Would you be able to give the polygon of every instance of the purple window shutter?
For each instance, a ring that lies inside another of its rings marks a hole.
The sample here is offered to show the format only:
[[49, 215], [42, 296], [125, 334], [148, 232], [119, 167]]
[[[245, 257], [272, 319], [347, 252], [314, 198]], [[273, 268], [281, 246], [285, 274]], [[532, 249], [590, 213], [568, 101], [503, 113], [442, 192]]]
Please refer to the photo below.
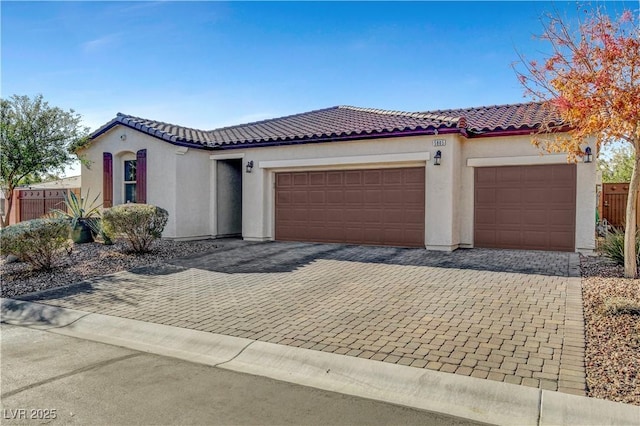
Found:
[[103, 155], [103, 207], [108, 208], [113, 206], [113, 158], [111, 153], [104, 152]]
[[136, 203], [146, 204], [147, 200], [147, 193], [146, 189], [147, 183], [147, 152], [146, 148], [141, 150], [137, 151], [136, 160]]

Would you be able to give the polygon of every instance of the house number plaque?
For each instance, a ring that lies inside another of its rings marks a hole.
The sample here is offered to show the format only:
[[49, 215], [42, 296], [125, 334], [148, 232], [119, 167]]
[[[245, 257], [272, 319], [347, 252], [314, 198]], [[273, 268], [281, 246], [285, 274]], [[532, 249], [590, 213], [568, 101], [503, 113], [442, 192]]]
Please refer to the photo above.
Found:
[[442, 146], [446, 146], [446, 139], [434, 139], [433, 142], [433, 146], [436, 147]]

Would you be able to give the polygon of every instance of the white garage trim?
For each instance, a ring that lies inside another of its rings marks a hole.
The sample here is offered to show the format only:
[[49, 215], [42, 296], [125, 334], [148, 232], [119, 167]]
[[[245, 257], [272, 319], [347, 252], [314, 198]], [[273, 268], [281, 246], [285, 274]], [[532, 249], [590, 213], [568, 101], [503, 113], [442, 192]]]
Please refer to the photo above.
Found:
[[430, 160], [430, 152], [417, 152], [415, 153], [387, 154], [377, 155], [350, 156], [346, 157], [317, 158], [293, 160], [259, 161], [258, 167], [262, 169], [295, 168], [298, 167], [319, 167], [329, 166], [373, 164], [396, 163], [425, 162]]
[[558, 164], [567, 164], [567, 154], [543, 154], [545, 155], [533, 156], [496, 157], [476, 158], [471, 158], [467, 159], [467, 167], [487, 167], [508, 166], [531, 165]]

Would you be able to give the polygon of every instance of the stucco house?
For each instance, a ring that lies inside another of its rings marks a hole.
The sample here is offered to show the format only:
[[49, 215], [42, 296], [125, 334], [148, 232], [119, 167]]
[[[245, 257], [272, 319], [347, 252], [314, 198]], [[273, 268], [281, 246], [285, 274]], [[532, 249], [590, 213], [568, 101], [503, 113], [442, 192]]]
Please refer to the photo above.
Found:
[[519, 104], [413, 113], [341, 106], [213, 130], [199, 130], [121, 114], [94, 132], [80, 154], [90, 163], [82, 168], [82, 191], [100, 194], [105, 207], [128, 202], [147, 202], [167, 209], [170, 214], [164, 238], [193, 239], [236, 235], [252, 241], [275, 240], [387, 245], [449, 251], [459, 248], [481, 247], [591, 252], [595, 248], [596, 162], [567, 163], [566, 154], [543, 154], [531, 144], [531, 136], [548, 114], [539, 103]]

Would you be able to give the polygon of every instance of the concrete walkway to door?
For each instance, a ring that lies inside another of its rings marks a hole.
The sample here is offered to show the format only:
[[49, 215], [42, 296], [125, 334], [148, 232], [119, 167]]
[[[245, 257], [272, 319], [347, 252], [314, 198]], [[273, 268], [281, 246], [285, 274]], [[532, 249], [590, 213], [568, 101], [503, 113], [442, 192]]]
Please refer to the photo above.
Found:
[[584, 337], [578, 255], [571, 253], [470, 249], [445, 254], [426, 250], [297, 243], [249, 243], [228, 239], [212, 252], [195, 258], [178, 260], [161, 267], [143, 268], [102, 277], [67, 287], [24, 296], [20, 299], [103, 314], [339, 354], [583, 395], [585, 391]]

